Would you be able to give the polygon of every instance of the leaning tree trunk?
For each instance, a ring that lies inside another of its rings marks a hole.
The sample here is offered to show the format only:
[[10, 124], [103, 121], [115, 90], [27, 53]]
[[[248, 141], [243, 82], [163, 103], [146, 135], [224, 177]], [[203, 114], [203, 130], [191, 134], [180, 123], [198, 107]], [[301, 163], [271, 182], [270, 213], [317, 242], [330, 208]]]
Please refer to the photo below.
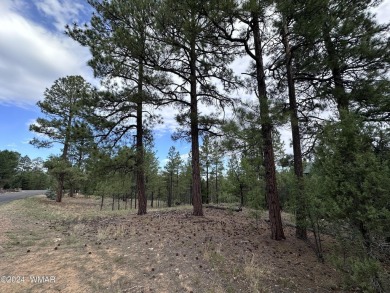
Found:
[[269, 211], [269, 216], [271, 227], [271, 238], [275, 240], [280, 240], [285, 239], [281, 217], [281, 211], [279, 198], [276, 181], [276, 174], [273, 148], [272, 129], [272, 123], [269, 111], [269, 107], [266, 88], [261, 37], [259, 23], [259, 17], [256, 13], [252, 13], [254, 39], [256, 63], [256, 76], [260, 106], [261, 126], [261, 131], [263, 142], [263, 154], [264, 158], [263, 162], [266, 174], [266, 192]]

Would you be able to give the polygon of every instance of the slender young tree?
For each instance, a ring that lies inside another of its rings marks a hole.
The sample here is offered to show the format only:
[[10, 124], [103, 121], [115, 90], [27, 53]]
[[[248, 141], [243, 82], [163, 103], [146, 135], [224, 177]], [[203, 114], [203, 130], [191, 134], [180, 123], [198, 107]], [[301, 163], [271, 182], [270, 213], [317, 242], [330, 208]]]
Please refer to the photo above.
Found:
[[145, 154], [145, 181], [146, 191], [149, 196], [150, 201], [150, 205], [153, 209], [155, 199], [158, 194], [159, 182], [160, 182], [159, 173], [159, 161], [157, 157], [155, 152], [150, 148], [147, 148]]
[[174, 146], [171, 146], [169, 150], [167, 158], [167, 162], [164, 168], [165, 170], [167, 180], [167, 188], [168, 192], [167, 203], [168, 207], [172, 207], [173, 201], [177, 200], [178, 192], [178, 185], [177, 183], [179, 171], [181, 168], [182, 163], [183, 163], [179, 153]]
[[209, 205], [210, 199], [210, 189], [209, 185], [211, 161], [210, 139], [209, 136], [205, 136], [203, 140], [203, 143], [200, 150], [200, 158], [202, 170], [206, 177], [206, 194], [205, 203]]
[[224, 167], [223, 160], [224, 155], [222, 146], [219, 140], [215, 139], [211, 141], [210, 148], [210, 159], [211, 171], [211, 175], [213, 175], [214, 181], [213, 183], [214, 187], [214, 197], [213, 197], [216, 203], [218, 203], [220, 199], [220, 193]]

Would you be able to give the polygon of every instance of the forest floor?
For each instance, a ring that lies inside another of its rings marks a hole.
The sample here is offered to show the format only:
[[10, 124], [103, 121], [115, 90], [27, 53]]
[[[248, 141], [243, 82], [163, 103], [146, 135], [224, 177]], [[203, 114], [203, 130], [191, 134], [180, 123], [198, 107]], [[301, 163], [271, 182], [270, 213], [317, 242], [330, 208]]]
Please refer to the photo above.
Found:
[[[191, 206], [168, 209], [149, 209], [147, 216], [137, 216], [135, 210], [121, 210], [111, 211], [111, 206], [107, 204], [101, 212], [98, 198], [64, 198], [62, 203], [57, 203], [42, 196], [16, 201], [0, 206], [0, 292], [211, 292], [342, 292], [340, 273], [326, 260], [324, 264], [318, 261], [311, 245], [295, 238], [293, 226], [285, 225], [286, 241], [271, 241], [267, 214], [263, 211], [258, 217], [254, 217], [254, 212], [246, 209], [239, 213], [227, 210], [204, 209], [205, 217], [191, 216]], [[325, 252], [331, 250], [335, 242], [329, 237], [325, 237], [323, 244]], [[291, 222], [290, 215], [283, 214], [284, 223]]]

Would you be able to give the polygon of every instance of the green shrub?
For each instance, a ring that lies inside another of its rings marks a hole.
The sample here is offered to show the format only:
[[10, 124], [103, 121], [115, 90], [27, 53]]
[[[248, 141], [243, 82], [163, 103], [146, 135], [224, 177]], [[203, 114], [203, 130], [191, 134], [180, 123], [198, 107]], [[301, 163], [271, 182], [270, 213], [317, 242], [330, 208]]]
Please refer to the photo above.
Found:
[[55, 200], [56, 196], [56, 194], [54, 190], [50, 189], [48, 190], [47, 190], [45, 194], [47, 198], [52, 199], [50, 200]]
[[344, 274], [343, 274], [345, 286], [349, 289], [358, 289], [364, 292], [376, 292], [375, 287], [375, 283], [378, 279], [378, 275], [380, 270], [380, 266], [378, 262], [371, 258], [351, 257], [347, 259], [345, 264], [347, 267]]

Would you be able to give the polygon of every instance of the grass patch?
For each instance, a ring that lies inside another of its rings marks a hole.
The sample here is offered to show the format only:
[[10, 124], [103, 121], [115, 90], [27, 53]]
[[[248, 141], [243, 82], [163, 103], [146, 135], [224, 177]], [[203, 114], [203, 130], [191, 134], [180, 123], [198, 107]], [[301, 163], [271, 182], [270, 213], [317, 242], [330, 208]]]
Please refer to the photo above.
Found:
[[[267, 217], [264, 211], [258, 211], [258, 224], [254, 226], [254, 216], [248, 208], [239, 213], [224, 210], [206, 209], [204, 218], [191, 215], [192, 206], [182, 205], [172, 208], [165, 207], [148, 209], [148, 215], [138, 216], [135, 209], [111, 210], [111, 204], [108, 200], [100, 212], [100, 198], [65, 197], [61, 204], [43, 197], [35, 197], [0, 205], [1, 233], [7, 237], [7, 242], [0, 238], [0, 243], [2, 251], [0, 269], [8, 274], [43, 275], [51, 274], [58, 276], [58, 282], [54, 285], [29, 285], [18, 291], [0, 286], [0, 292], [52, 291], [85, 292], [227, 292], [291, 292], [328, 292], [330, 288], [327, 284], [336, 284], [331, 287], [337, 289], [337, 274], [325, 264], [317, 268], [316, 258], [309, 247], [291, 236], [282, 242], [274, 242], [269, 239], [269, 224], [262, 219]], [[295, 230], [286, 226], [286, 235], [293, 235]], [[307, 279], [307, 267], [311, 269], [312, 280]], [[321, 285], [314, 288], [312, 282]]]

